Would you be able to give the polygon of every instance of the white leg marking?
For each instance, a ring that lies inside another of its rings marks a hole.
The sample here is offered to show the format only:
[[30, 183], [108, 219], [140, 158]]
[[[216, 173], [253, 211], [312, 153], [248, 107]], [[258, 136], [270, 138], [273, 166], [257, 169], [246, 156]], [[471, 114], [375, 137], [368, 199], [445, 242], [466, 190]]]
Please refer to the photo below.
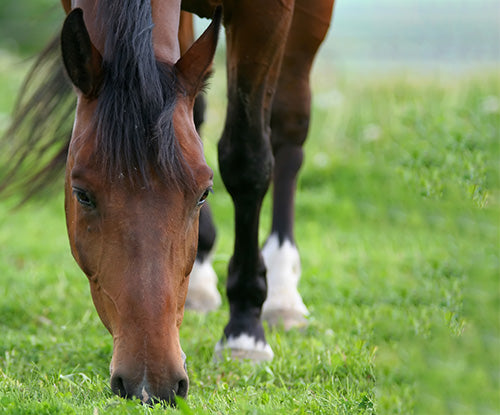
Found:
[[281, 319], [286, 329], [299, 325], [306, 324], [305, 318], [309, 313], [297, 289], [301, 272], [300, 259], [299, 254], [295, 246], [288, 240], [284, 240], [281, 246], [279, 244], [279, 239], [276, 234], [272, 234], [267, 241], [262, 250], [263, 257], [267, 270], [267, 277], [268, 291], [266, 300], [263, 305], [263, 317], [271, 324], [277, 324]]
[[188, 291], [185, 307], [191, 309], [202, 312], [207, 312], [217, 309], [221, 303], [221, 297], [217, 287], [217, 276], [211, 264], [211, 257], [207, 256], [203, 262], [196, 260], [190, 275]]
[[247, 359], [255, 362], [266, 361], [272, 361], [274, 354], [270, 346], [265, 342], [257, 339], [247, 334], [243, 333], [236, 337], [231, 336], [226, 340], [222, 340], [217, 343], [215, 347], [215, 359], [221, 359], [225, 350], [229, 350], [232, 358], [239, 359]]

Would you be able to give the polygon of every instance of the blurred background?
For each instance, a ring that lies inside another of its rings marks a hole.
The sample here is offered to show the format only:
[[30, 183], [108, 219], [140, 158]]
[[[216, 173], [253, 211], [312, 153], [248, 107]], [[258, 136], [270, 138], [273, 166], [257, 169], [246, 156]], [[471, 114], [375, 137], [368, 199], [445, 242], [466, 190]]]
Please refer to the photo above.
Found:
[[323, 56], [332, 59], [341, 67], [356, 67], [363, 70], [382, 69], [389, 67], [412, 67], [432, 69], [437, 68], [455, 70], [460, 70], [481, 65], [497, 65], [500, 57], [500, 5], [498, 1], [484, 0], [383, 0], [376, 1], [365, 0], [338, 0], [336, 7], [333, 26]]

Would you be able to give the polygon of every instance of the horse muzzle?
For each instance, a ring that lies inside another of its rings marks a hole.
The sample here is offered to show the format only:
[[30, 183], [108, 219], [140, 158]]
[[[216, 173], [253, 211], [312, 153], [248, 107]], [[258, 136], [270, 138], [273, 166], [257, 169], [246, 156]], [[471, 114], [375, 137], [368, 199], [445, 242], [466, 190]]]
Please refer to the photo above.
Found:
[[175, 406], [175, 398], [180, 397], [184, 399], [187, 397], [189, 385], [186, 363], [186, 356], [181, 348], [182, 368], [177, 365], [158, 364], [147, 367], [138, 367], [132, 364], [115, 364], [114, 356], [110, 365], [110, 385], [113, 393], [123, 398], [141, 400], [143, 404], [152, 405], [156, 403], [160, 403]]
[[149, 381], [145, 375], [141, 380], [137, 381], [133, 376], [128, 376], [124, 373], [118, 370], [112, 374], [110, 382], [113, 393], [123, 398], [134, 399], [139, 399], [143, 404], [150, 405], [157, 403], [161, 403], [176, 406], [175, 398], [180, 397], [184, 399], [187, 397], [189, 382], [186, 372], [171, 375], [161, 383]]

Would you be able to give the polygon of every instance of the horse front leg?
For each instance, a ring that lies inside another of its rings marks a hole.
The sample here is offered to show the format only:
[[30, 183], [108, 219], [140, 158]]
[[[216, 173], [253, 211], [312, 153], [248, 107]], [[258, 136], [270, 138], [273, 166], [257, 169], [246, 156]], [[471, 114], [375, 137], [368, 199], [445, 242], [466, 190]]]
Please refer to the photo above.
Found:
[[186, 300], [185, 308], [201, 312], [208, 312], [217, 309], [221, 303], [221, 297], [217, 287], [217, 276], [212, 265], [212, 253], [216, 237], [216, 231], [211, 212], [208, 203], [205, 203], [200, 212], [198, 246], [197, 255], [190, 275], [188, 292]]
[[283, 324], [285, 329], [306, 324], [307, 309], [298, 290], [301, 269], [299, 253], [296, 246], [294, 234], [294, 198], [296, 187], [296, 179], [303, 160], [303, 145], [307, 136], [310, 117], [311, 95], [309, 78], [313, 59], [328, 30], [333, 7], [333, 0], [324, 0], [312, 2], [305, 0], [295, 0], [295, 10], [283, 60], [282, 67], [272, 108], [271, 124], [272, 132], [272, 144], [275, 161], [273, 180], [273, 210], [271, 234], [264, 246], [262, 252], [267, 268], [268, 295], [263, 307], [263, 318], [272, 325]]
[[[200, 210], [198, 246], [197, 255], [190, 275], [188, 293], [186, 299], [185, 308], [201, 312], [207, 312], [217, 309], [221, 303], [221, 297], [217, 288], [217, 276], [212, 265], [212, 253], [216, 237], [216, 230], [213, 221], [211, 212], [207, 201]], [[178, 36], [181, 53], [184, 54], [195, 41], [193, 18], [192, 14], [181, 10]], [[201, 127], [205, 119], [206, 105], [206, 100], [203, 93], [199, 93], [195, 100], [193, 111], [194, 122], [197, 132], [201, 137]]]
[[261, 317], [261, 310], [267, 294], [266, 269], [259, 250], [258, 237], [259, 218], [262, 201], [268, 189], [273, 169], [273, 158], [270, 139], [270, 110], [284, 49], [284, 43], [291, 23], [293, 1], [270, 2], [266, 0], [224, 1], [227, 51], [228, 93], [228, 107], [224, 131], [218, 147], [221, 176], [234, 204], [235, 220], [234, 252], [228, 268], [227, 291], [230, 308], [230, 319], [224, 330], [223, 338], [216, 347], [218, 354], [223, 348], [228, 349], [233, 357], [249, 359], [256, 361], [272, 359], [273, 353], [265, 338]]
[[[217, 287], [218, 278], [212, 265], [212, 253], [214, 248], [216, 236], [216, 231], [208, 201], [201, 208], [199, 220], [199, 230], [197, 256], [190, 275], [188, 293], [186, 299], [185, 308], [201, 312], [208, 312], [217, 309], [221, 303], [221, 297]], [[200, 129], [204, 119], [206, 104], [204, 94], [199, 94], [196, 99], [194, 107], [194, 121], [196, 129], [201, 136]]]

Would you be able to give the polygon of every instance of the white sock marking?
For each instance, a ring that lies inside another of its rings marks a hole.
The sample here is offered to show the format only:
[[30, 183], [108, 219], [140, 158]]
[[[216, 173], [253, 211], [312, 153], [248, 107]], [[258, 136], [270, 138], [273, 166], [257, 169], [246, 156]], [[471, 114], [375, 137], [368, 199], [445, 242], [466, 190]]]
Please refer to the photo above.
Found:
[[190, 276], [187, 299], [186, 300], [186, 307], [205, 312], [213, 310], [219, 307], [221, 303], [221, 297], [217, 287], [217, 276], [211, 264], [211, 256], [207, 256], [204, 261], [201, 262], [196, 259], [192, 270]]
[[262, 250], [263, 257], [267, 270], [267, 279], [268, 289], [267, 298], [263, 306], [263, 311], [268, 312], [276, 310], [293, 310], [305, 316], [309, 314], [297, 289], [301, 272], [300, 259], [298, 251], [294, 245], [288, 240], [284, 240], [283, 244], [279, 246], [279, 238], [274, 232], [269, 238]]
[[255, 337], [249, 335], [245, 333], [243, 333], [236, 337], [231, 336], [225, 341], [220, 341], [216, 344], [215, 348], [215, 352], [219, 353], [226, 349], [243, 351], [247, 351], [251, 353], [256, 352], [259, 354], [266, 355], [266, 360], [272, 360], [274, 354], [270, 346], [265, 342], [260, 340], [256, 340]]

